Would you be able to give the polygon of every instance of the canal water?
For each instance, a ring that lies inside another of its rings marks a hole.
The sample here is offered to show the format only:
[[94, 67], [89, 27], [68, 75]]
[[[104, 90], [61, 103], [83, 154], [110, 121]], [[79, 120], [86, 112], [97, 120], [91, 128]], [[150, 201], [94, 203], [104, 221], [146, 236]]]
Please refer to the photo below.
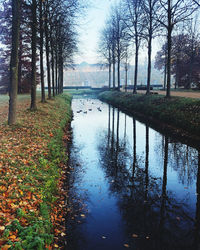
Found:
[[199, 249], [200, 233], [200, 152], [196, 149], [180, 142], [173, 138], [164, 135], [156, 131], [147, 125], [138, 121], [134, 117], [130, 117], [109, 105], [96, 99], [73, 99], [72, 106], [74, 114], [72, 125], [73, 136], [70, 152], [70, 186], [68, 204], [67, 249], [74, 250], [119, 250], [128, 248], [137, 250], [188, 249]]

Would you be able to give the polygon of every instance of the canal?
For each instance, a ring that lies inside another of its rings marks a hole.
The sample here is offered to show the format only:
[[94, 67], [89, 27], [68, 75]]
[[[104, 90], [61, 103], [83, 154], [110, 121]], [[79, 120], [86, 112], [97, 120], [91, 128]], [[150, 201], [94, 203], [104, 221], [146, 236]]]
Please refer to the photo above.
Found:
[[200, 233], [200, 153], [194, 148], [158, 132], [147, 125], [137, 121], [134, 117], [130, 117], [109, 105], [96, 99], [79, 98], [81, 99], [73, 99], [72, 106], [74, 117], [72, 124], [72, 142], [69, 163], [70, 167], [69, 180], [70, 185], [68, 203], [67, 244], [67, 249], [74, 250], [118, 250], [127, 248], [137, 250], [156, 249], [199, 249]]

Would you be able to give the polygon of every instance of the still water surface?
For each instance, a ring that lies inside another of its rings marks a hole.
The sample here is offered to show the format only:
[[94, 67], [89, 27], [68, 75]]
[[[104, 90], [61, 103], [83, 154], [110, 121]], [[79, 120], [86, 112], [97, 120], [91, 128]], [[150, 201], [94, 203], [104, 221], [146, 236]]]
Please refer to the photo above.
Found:
[[74, 119], [72, 123], [73, 136], [69, 162], [72, 172], [70, 176], [70, 194], [68, 202], [71, 209], [69, 213], [71, 218], [67, 226], [68, 240], [68, 249], [76, 250], [117, 250], [129, 248], [138, 250], [155, 249], [199, 249], [200, 233], [200, 152], [196, 149], [181, 143], [158, 132], [148, 126], [121, 112], [117, 109], [96, 99], [83, 99], [73, 99], [72, 107], [74, 114]]

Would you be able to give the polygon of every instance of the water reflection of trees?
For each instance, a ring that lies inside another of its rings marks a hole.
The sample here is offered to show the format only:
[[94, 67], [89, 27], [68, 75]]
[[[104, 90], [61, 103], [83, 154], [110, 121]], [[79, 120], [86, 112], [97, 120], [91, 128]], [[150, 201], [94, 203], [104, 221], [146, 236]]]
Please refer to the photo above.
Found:
[[[110, 191], [118, 195], [118, 203], [122, 216], [126, 223], [126, 232], [130, 240], [130, 245], [134, 245], [136, 249], [198, 249], [199, 244], [200, 218], [200, 157], [195, 158], [197, 151], [179, 143], [171, 143], [167, 136], [162, 137], [160, 150], [164, 153], [162, 163], [163, 174], [159, 177], [152, 175], [149, 164], [149, 127], [146, 125], [145, 140], [145, 145], [144, 149], [145, 153], [144, 158], [137, 155], [137, 129], [135, 120], [133, 117], [133, 149], [131, 153], [129, 144], [126, 135], [126, 119], [123, 127], [125, 136], [119, 136], [120, 116], [119, 110], [109, 108], [108, 125], [108, 131], [102, 136], [98, 147], [103, 168], [110, 183]], [[194, 219], [188, 211], [189, 204], [184, 203], [176, 196], [174, 192], [170, 192], [167, 188], [168, 167], [169, 163], [178, 174], [184, 184], [185, 177], [181, 175], [190, 160], [190, 173], [187, 172], [187, 180], [191, 182], [197, 178], [197, 183], [196, 190], [197, 194], [196, 211], [196, 215]], [[134, 238], [131, 234], [135, 234]], [[181, 155], [184, 156], [182, 160]], [[143, 168], [143, 162], [145, 163]]]
[[[169, 158], [170, 166], [177, 172], [180, 182], [184, 185], [191, 185], [194, 183], [192, 182], [196, 180], [197, 173], [198, 157], [198, 150], [187, 145], [181, 143], [175, 140], [169, 139]], [[164, 137], [159, 134], [160, 136], [160, 140], [158, 139], [157, 138], [157, 143], [156, 152], [159, 153], [160, 149], [161, 148], [162, 148], [162, 152], [164, 152], [164, 146], [163, 141]]]
[[87, 212], [86, 201], [90, 201], [89, 200], [88, 194], [86, 190], [81, 191], [82, 177], [84, 171], [83, 167], [84, 165], [81, 160], [79, 153], [82, 145], [76, 145], [72, 144], [70, 148], [69, 159], [68, 158], [69, 171], [67, 171], [68, 178], [67, 179], [66, 185], [68, 188], [68, 193], [66, 203], [67, 207], [66, 224], [66, 234], [67, 232], [66, 239], [67, 243], [66, 244], [65, 249], [69, 250], [74, 249], [72, 250], [80, 249], [83, 244], [85, 243], [85, 239], [84, 235], [80, 226], [85, 221], [81, 219], [81, 214], [86, 214]]

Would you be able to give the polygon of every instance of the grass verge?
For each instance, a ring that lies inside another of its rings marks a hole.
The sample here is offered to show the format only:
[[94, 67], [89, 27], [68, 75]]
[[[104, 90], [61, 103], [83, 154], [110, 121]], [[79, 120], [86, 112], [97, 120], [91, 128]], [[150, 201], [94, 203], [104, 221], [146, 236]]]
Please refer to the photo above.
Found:
[[70, 122], [71, 118], [71, 97], [68, 95], [59, 96], [45, 104], [38, 103], [38, 110], [34, 112], [27, 110], [19, 111], [17, 125], [10, 127], [5, 124], [0, 125], [0, 137], [1, 141], [0, 148], [0, 241], [0, 246], [1, 250], [12, 249], [52, 249], [59, 248], [60, 237], [64, 237], [64, 216], [65, 206], [63, 189], [64, 175], [66, 168], [67, 157], [63, 139], [67, 140], [68, 136], [64, 131], [66, 124]]
[[134, 95], [132, 93], [128, 93], [112, 91], [107, 91], [100, 94], [99, 97], [100, 99], [109, 103], [119, 108], [127, 113], [131, 115], [137, 115], [140, 117], [152, 122], [165, 128], [164, 124], [168, 126], [168, 127], [172, 126], [171, 131], [181, 134], [184, 136], [192, 136], [194, 140], [199, 140], [200, 136], [200, 100], [188, 98], [176, 97], [172, 97], [168, 99], [163, 96], [159, 95], [150, 95], [148, 96], [140, 94]]
[[79, 96], [81, 95], [92, 96], [96, 96], [102, 92], [102, 90], [98, 90], [86, 89], [72, 89], [70, 90], [65, 90], [65, 93], [69, 93], [70, 95], [77, 96], [75, 95]]

